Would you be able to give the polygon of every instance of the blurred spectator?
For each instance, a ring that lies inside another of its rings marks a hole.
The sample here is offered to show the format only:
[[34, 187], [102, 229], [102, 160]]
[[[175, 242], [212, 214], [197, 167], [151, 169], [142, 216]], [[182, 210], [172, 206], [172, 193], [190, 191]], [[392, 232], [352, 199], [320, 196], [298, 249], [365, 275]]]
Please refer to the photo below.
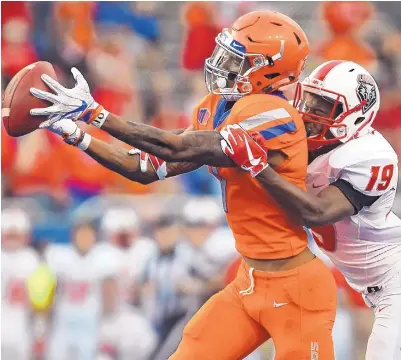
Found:
[[[30, 197], [36, 199], [44, 208], [54, 211], [67, 205], [68, 203], [68, 195], [65, 191], [64, 183], [65, 175], [65, 166], [60, 155], [61, 150], [66, 147], [58, 137], [44, 131], [37, 131], [27, 136], [19, 138], [16, 142], [9, 140], [10, 151], [14, 148], [13, 163], [8, 169], [9, 187], [14, 196]], [[7, 157], [12, 155], [5, 155]]]
[[94, 12], [96, 8], [96, 2], [88, 2], [82, 1], [80, 2], [63, 2], [55, 3], [55, 14], [57, 21], [59, 34], [62, 34], [62, 43], [72, 47], [76, 47], [78, 51], [86, 52], [92, 45], [95, 39], [95, 33], [93, 19]]
[[215, 16], [214, 12], [215, 8], [214, 4], [209, 2], [192, 2], [185, 4], [183, 9], [184, 13], [184, 21], [186, 29], [186, 34], [184, 42], [182, 57], [182, 64], [183, 68], [190, 71], [203, 69], [205, 59], [210, 57], [215, 47], [215, 38], [221, 30], [219, 26], [215, 22]]
[[[124, 46], [125, 42], [129, 40], [129, 34], [120, 34], [112, 32], [108, 34], [102, 33], [99, 38], [98, 45], [91, 50], [88, 54], [87, 60], [91, 77], [96, 80], [97, 85], [92, 92], [95, 99], [111, 112], [120, 115], [125, 115], [125, 109], [129, 103], [135, 100], [135, 106], [131, 107], [131, 117], [135, 117], [136, 121], [141, 120], [141, 108], [135, 88], [136, 80], [135, 62], [133, 54]], [[113, 69], [112, 73], [109, 69]]]
[[140, 3], [121, 2], [99, 2], [97, 7], [96, 16], [96, 21], [103, 26], [108, 25], [108, 26], [113, 25], [124, 26], [133, 30], [140, 36], [149, 41], [157, 41], [160, 33], [158, 18], [153, 15], [152, 13], [155, 7], [155, 4], [140, 5]]
[[[399, 156], [401, 156], [401, 95], [397, 88], [382, 92], [380, 109], [373, 125], [375, 129], [379, 130], [383, 134], [393, 147]], [[401, 163], [398, 165], [401, 166]]]
[[15, 156], [17, 147], [17, 140], [7, 135], [3, 123], [1, 126], [1, 162], [2, 184], [2, 196], [7, 196], [11, 195], [10, 184], [10, 177], [13, 166], [15, 160]]
[[17, 72], [26, 66], [38, 60], [37, 56], [30, 40], [31, 22], [27, 6], [25, 2], [17, 2], [13, 1], [6, 4], [2, 3], [1, 5], [2, 13], [2, 25], [1, 23], [2, 31], [1, 45], [2, 55], [2, 76], [7, 84]]
[[39, 259], [34, 250], [30, 248], [32, 225], [27, 213], [21, 209], [13, 208], [7, 208], [2, 210], [1, 223], [1, 241], [2, 245], [1, 258], [1, 285], [2, 329], [4, 330], [1, 339], [1, 349], [2, 357], [7, 360], [29, 360], [32, 353], [35, 335], [34, 322], [31, 320], [34, 314], [29, 301], [28, 292], [26, 286], [26, 281], [39, 265]]
[[332, 33], [331, 38], [321, 44], [316, 54], [321, 57], [323, 61], [334, 60], [346, 60], [353, 61], [371, 70], [375, 66], [376, 56], [373, 50], [364, 42], [359, 33], [361, 28], [369, 19], [372, 15], [374, 9], [372, 4], [368, 2], [353, 2], [345, 1], [335, 2], [323, 2], [321, 6], [324, 19]]
[[117, 287], [116, 279], [118, 275], [117, 266], [104, 248], [97, 243], [97, 236], [95, 228], [88, 222], [79, 222], [74, 225], [72, 232], [71, 246], [49, 245], [46, 250], [45, 257], [48, 264], [57, 277], [57, 292], [53, 311], [50, 342], [48, 348], [48, 358], [54, 360], [70, 359], [71, 357], [78, 360], [94, 360], [98, 347], [98, 330], [102, 318], [112, 311], [115, 304], [114, 298]]
[[44, 60], [54, 63], [57, 61], [58, 52], [57, 51], [57, 35], [55, 30], [56, 24], [53, 14], [55, 3], [47, 1], [41, 2], [28, 2], [32, 19], [32, 31], [31, 35], [32, 39], [32, 44], [34, 47], [39, 59]]

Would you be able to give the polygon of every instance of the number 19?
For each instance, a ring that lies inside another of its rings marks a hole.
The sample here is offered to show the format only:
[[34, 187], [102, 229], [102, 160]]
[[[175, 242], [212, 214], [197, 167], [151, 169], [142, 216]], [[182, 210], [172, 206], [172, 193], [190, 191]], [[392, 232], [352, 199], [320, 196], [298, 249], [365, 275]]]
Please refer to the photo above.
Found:
[[[382, 191], [386, 190], [390, 184], [394, 171], [394, 166], [395, 165], [391, 164], [383, 167], [379, 166], [372, 166], [371, 169], [371, 177], [369, 182], [367, 186], [366, 187], [365, 191], [372, 191], [374, 188], [376, 184], [377, 184], [376, 188], [377, 190]], [[377, 181], [380, 176], [380, 180], [378, 184]]]

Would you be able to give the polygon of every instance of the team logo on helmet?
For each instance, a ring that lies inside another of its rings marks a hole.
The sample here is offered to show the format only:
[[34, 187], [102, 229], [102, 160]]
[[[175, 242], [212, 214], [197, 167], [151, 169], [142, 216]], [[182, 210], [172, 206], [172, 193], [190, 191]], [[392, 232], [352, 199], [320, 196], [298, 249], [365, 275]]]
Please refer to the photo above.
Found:
[[372, 77], [364, 74], [359, 74], [357, 78], [358, 84], [356, 91], [358, 97], [361, 102], [366, 100], [366, 104], [362, 108], [362, 113], [364, 114], [371, 109], [374, 104], [375, 104], [377, 100], [376, 87], [375, 83]]

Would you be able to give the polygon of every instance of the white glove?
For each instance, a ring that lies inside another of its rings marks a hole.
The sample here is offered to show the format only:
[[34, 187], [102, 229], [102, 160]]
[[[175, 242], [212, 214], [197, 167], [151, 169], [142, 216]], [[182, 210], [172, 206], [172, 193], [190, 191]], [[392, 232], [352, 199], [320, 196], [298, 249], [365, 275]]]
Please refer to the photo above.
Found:
[[109, 113], [95, 101], [90, 93], [89, 85], [79, 70], [73, 67], [71, 70], [75, 80], [75, 87], [71, 89], [66, 88], [46, 74], [41, 75], [42, 81], [51, 89], [55, 92], [55, 94], [34, 88], [30, 89], [31, 94], [38, 98], [52, 103], [51, 107], [43, 108], [30, 109], [30, 115], [37, 115], [48, 116], [45, 127], [61, 119], [67, 118], [73, 121], [81, 120], [89, 124], [91, 123], [100, 128]]
[[67, 144], [75, 146], [82, 150], [86, 150], [88, 148], [91, 141], [91, 136], [84, 131], [79, 128], [75, 122], [67, 118], [63, 119], [51, 122], [50, 124], [47, 120], [40, 125], [40, 128], [48, 130], [63, 137], [63, 139]]

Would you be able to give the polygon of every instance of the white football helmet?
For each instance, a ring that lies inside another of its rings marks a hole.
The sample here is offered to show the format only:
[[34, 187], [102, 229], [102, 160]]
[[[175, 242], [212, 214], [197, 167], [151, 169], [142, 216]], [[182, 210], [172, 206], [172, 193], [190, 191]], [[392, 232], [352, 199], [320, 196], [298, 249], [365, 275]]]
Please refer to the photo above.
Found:
[[[367, 133], [380, 107], [380, 96], [378, 87], [372, 75], [365, 69], [361, 66], [353, 62], [347, 61], [335, 60], [324, 63], [315, 69], [303, 82], [298, 84], [294, 101], [294, 106], [298, 109], [301, 114], [306, 115], [304, 119], [310, 122], [318, 123], [324, 125], [321, 133], [308, 138], [309, 147], [313, 149], [340, 141], [344, 143], [352, 139]], [[333, 104], [332, 111], [329, 117], [320, 116], [305, 111], [304, 106], [305, 102], [304, 99], [305, 91], [322, 97], [327, 101]]]

